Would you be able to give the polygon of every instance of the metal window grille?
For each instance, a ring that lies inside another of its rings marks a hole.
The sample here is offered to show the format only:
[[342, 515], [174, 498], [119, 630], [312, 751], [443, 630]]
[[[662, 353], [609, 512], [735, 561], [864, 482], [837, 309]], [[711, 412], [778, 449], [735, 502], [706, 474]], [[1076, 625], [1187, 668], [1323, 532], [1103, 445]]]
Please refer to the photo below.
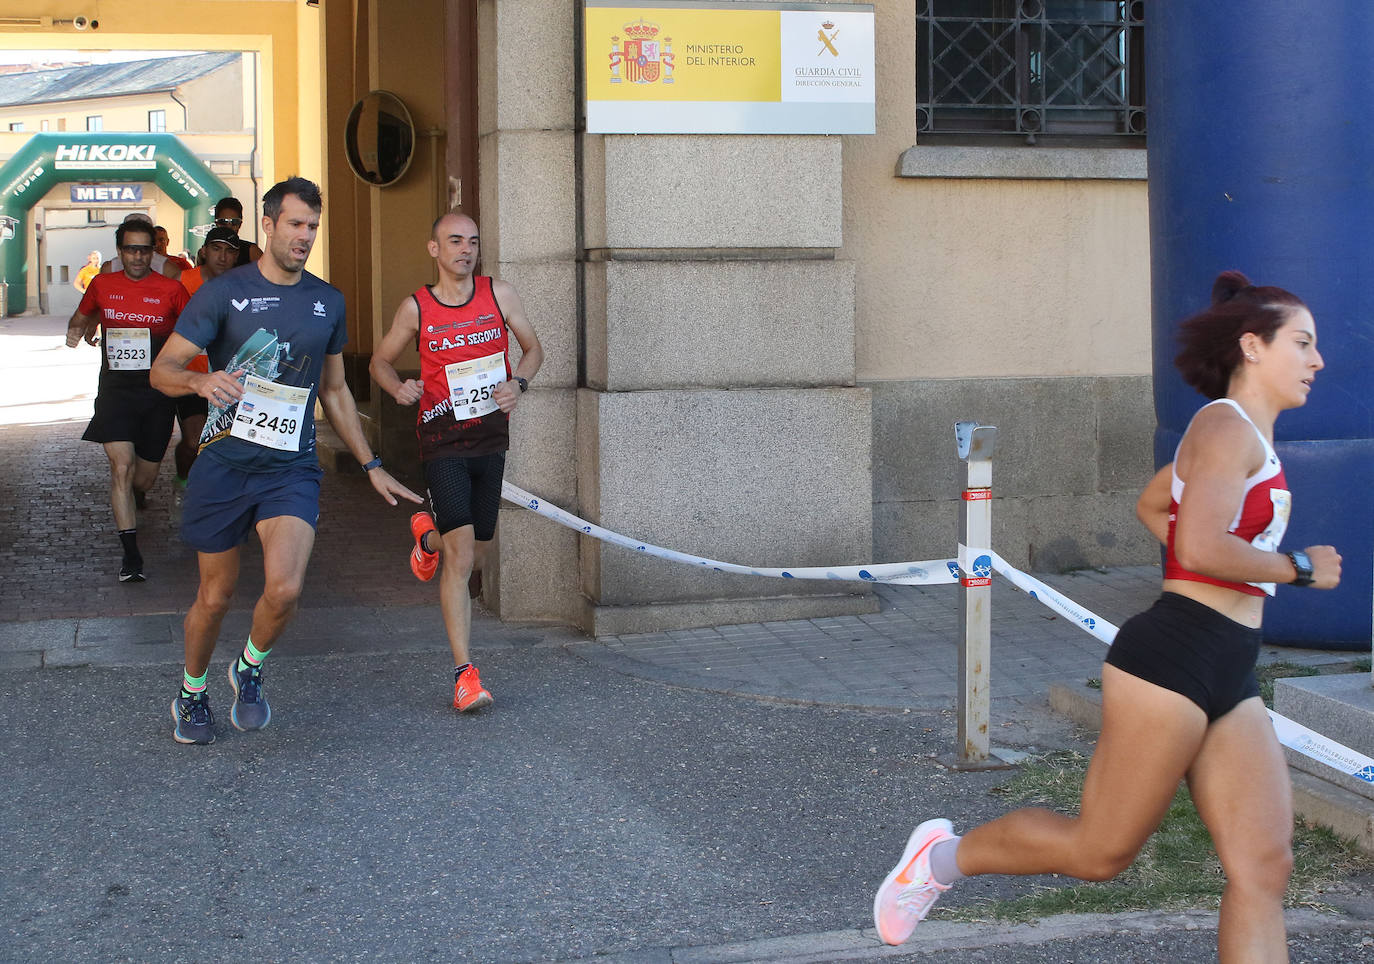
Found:
[[918, 134], [1014, 134], [1033, 142], [1041, 135], [1125, 136], [1138, 138], [1146, 132], [1143, 60], [1144, 0], [917, 0], [917, 92], [916, 121]]

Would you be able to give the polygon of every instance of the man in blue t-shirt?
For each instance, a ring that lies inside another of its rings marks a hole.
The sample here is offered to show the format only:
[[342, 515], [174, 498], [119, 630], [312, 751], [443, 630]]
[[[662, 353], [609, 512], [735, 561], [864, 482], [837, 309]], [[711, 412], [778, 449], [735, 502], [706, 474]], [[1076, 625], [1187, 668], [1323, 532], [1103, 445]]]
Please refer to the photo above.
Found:
[[[266, 584], [255, 608], [249, 640], [227, 673], [236, 696], [230, 719], [239, 730], [258, 730], [269, 723], [270, 709], [262, 688], [262, 663], [294, 614], [315, 536], [321, 472], [315, 450], [314, 407], [317, 399], [333, 427], [387, 503], [397, 505], [397, 496], [419, 504], [423, 499], [388, 474], [367, 443], [345, 378], [341, 352], [346, 340], [343, 294], [303, 269], [319, 228], [322, 200], [316, 184], [293, 176], [264, 194], [262, 226], [268, 248], [261, 259], [208, 281], [188, 303], [149, 374], [152, 385], [168, 395], [199, 394], [210, 404], [200, 453], [191, 470], [183, 513], [182, 538], [198, 551], [201, 587], [184, 623], [186, 661], [182, 689], [171, 705], [177, 742], [202, 744], [214, 741], [213, 718], [207, 696], [208, 666], [238, 578], [240, 546], [255, 529], [262, 544]], [[203, 348], [210, 358], [210, 373], [188, 370], [187, 365]]]

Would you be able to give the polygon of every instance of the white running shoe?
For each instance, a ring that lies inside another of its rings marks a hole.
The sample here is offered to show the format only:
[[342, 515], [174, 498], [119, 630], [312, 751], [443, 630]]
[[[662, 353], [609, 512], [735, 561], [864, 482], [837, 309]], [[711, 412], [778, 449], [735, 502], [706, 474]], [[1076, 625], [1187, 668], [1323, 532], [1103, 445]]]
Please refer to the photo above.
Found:
[[940, 895], [950, 887], [935, 880], [931, 872], [930, 851], [936, 843], [954, 837], [950, 820], [941, 818], [926, 821], [918, 826], [911, 835], [901, 859], [887, 876], [874, 897], [874, 922], [880, 939], [888, 945], [898, 945], [906, 941], [920, 921], [924, 919]]

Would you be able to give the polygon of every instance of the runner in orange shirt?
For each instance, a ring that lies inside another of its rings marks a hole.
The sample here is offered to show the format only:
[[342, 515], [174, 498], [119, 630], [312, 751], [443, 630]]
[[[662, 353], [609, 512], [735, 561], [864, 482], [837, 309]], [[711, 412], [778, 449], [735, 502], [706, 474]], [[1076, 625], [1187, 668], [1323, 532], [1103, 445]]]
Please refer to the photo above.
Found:
[[[206, 282], [235, 267], [241, 242], [236, 233], [228, 228], [215, 227], [210, 230], [202, 247], [203, 264], [184, 271], [179, 279], [192, 296]], [[206, 401], [197, 394], [178, 398], [178, 418], [181, 430], [181, 437], [174, 451], [176, 470], [175, 484], [184, 488], [197, 454], [208, 410]], [[188, 370], [209, 373], [208, 357], [203, 351], [188, 364]]]

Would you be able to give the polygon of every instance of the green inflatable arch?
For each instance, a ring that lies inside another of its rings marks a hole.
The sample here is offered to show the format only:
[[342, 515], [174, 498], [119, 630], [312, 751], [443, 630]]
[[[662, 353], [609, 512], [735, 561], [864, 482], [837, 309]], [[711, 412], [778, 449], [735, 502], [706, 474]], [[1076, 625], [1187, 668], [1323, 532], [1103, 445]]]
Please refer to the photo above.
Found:
[[[232, 192], [176, 135], [167, 133], [118, 132], [34, 133], [26, 145], [0, 168], [0, 214], [16, 219], [14, 238], [0, 245], [0, 261], [4, 281], [10, 282], [8, 311], [13, 315], [25, 310], [27, 295], [28, 212], [54, 186], [63, 182], [151, 181], [187, 213], [187, 226], [207, 223], [212, 219], [214, 202]], [[188, 230], [184, 241], [188, 249], [197, 242]]]

